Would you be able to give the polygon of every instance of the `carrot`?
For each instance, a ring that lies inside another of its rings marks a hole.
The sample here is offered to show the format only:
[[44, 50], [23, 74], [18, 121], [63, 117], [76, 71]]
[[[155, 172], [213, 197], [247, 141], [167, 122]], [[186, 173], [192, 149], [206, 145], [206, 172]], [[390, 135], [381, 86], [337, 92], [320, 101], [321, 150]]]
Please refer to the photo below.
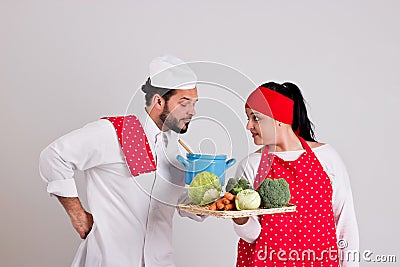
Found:
[[216, 205], [218, 210], [220, 210], [224, 209], [225, 205], [223, 202], [223, 198], [221, 198], [217, 200]]
[[225, 211], [229, 210], [233, 210], [235, 206], [233, 203], [231, 203], [226, 205], [225, 204], [224, 210], [227, 210]]
[[209, 207], [209, 209], [214, 211], [217, 210], [216, 202], [213, 202]]
[[227, 192], [224, 194], [224, 198], [229, 199], [227, 200], [233, 201], [235, 199], [235, 195], [231, 194], [233, 193]]
[[222, 197], [216, 200], [217, 204], [219, 203], [223, 203], [224, 198]]
[[225, 205], [230, 204], [230, 200], [229, 200], [224, 197], [223, 200], [223, 202]]

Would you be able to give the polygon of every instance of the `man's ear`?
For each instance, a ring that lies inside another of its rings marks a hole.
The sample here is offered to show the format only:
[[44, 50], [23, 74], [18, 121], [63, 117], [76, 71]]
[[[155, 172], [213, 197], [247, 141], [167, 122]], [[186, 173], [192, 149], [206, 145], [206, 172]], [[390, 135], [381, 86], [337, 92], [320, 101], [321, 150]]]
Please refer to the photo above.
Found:
[[159, 110], [163, 110], [164, 109], [165, 101], [159, 94], [155, 94], [152, 98], [152, 105], [153, 109]]

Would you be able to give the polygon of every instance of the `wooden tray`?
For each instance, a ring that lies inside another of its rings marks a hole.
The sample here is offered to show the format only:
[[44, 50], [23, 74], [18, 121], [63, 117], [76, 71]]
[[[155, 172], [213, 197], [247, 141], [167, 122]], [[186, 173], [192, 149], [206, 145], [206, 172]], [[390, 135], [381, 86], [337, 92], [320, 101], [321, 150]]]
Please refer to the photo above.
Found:
[[296, 206], [290, 203], [285, 206], [280, 208], [271, 208], [269, 209], [261, 208], [254, 210], [227, 211], [214, 211], [209, 209], [209, 205], [201, 206], [189, 204], [182, 204], [178, 205], [178, 208], [186, 212], [198, 215], [207, 215], [222, 218], [234, 218], [247, 217], [256, 215], [271, 214], [289, 212], [296, 212]]

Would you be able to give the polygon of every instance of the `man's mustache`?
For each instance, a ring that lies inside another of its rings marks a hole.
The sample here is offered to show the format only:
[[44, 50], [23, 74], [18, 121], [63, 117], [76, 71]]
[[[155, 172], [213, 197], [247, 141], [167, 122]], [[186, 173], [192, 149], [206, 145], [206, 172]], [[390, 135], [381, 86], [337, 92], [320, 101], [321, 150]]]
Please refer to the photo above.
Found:
[[190, 119], [191, 120], [193, 116], [190, 116], [186, 117], [181, 119], [181, 120]]

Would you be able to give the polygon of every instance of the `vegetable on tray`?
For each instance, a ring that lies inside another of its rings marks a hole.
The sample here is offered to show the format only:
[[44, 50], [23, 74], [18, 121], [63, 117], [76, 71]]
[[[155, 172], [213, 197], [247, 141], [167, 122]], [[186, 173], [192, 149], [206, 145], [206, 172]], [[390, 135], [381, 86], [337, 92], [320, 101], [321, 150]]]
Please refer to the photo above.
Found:
[[219, 210], [224, 210], [226, 211], [235, 209], [235, 195], [232, 194], [228, 192], [226, 192], [223, 197], [220, 198], [213, 203], [209, 206], [209, 209], [214, 211]]
[[260, 204], [261, 204], [261, 200], [260, 196], [258, 192], [252, 189], [247, 189], [240, 191], [236, 196], [235, 203], [237, 211], [238, 210], [253, 210], [259, 208]]
[[198, 173], [193, 179], [188, 189], [188, 194], [189, 198], [194, 205], [205, 205], [211, 203], [220, 197], [222, 191], [222, 187], [218, 176], [210, 172], [204, 172]]
[[279, 208], [284, 206], [289, 203], [291, 197], [290, 192], [289, 186], [286, 180], [282, 178], [274, 179], [266, 178], [260, 185], [257, 190], [261, 198], [261, 207], [270, 208]]
[[253, 189], [252, 185], [245, 179], [243, 178], [230, 178], [227, 183], [226, 188], [226, 192], [230, 192], [231, 194], [236, 195], [241, 191], [247, 189]]
[[279, 213], [286, 212], [292, 212], [296, 211], [296, 206], [289, 203], [291, 197], [289, 185], [284, 178], [266, 178], [260, 185], [257, 190], [254, 190], [250, 183], [245, 178], [230, 178], [225, 189], [227, 191], [221, 197], [222, 189], [220, 181], [217, 175], [209, 172], [201, 172], [194, 177], [188, 189], [188, 193], [191, 203], [189, 204], [180, 204], [179, 208], [187, 212], [199, 215], [209, 215], [222, 218], [237, 218], [258, 215]]

